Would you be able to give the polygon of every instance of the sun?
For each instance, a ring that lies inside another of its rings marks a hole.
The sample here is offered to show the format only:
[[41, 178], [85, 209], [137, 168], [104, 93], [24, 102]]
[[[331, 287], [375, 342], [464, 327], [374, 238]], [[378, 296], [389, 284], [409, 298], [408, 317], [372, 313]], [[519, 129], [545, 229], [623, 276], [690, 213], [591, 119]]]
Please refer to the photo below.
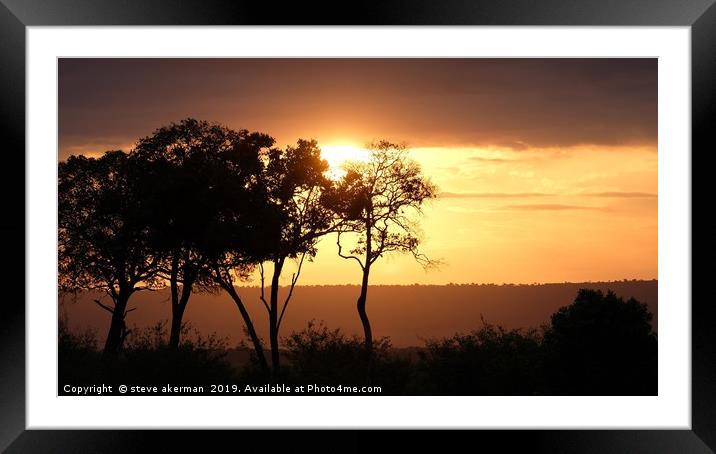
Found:
[[369, 151], [365, 148], [349, 145], [344, 145], [321, 145], [321, 156], [329, 163], [329, 168], [328, 172], [331, 177], [339, 178], [344, 174], [343, 165], [349, 161], [366, 161], [369, 159], [370, 155]]

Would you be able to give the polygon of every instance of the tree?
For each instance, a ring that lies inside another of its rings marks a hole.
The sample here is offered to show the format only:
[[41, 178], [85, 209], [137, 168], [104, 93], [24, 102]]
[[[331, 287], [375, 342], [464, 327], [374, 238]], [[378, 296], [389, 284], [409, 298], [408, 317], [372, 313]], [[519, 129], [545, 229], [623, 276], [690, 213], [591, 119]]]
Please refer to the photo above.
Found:
[[572, 305], [563, 307], [551, 316], [551, 321], [544, 334], [547, 374], [547, 382], [552, 394], [581, 395], [654, 395], [657, 391], [657, 340], [650, 323], [652, 316], [645, 305], [632, 298], [626, 301], [610, 291], [605, 294], [597, 290], [581, 289]]
[[110, 326], [102, 355], [106, 358], [113, 358], [120, 349], [128, 332], [125, 323], [126, 314], [132, 310], [127, 308], [130, 297], [136, 291], [155, 287], [158, 283], [157, 277], [159, 258], [152, 249], [147, 221], [147, 206], [143, 204], [136, 191], [137, 170], [123, 151], [108, 151], [99, 158], [72, 156], [58, 166], [58, 238], [59, 286], [62, 291], [101, 290], [109, 296], [113, 304], [109, 306], [96, 299], [98, 305], [112, 314]]
[[[261, 192], [257, 187], [261, 168], [260, 155], [262, 150], [272, 145], [275, 140], [267, 135], [240, 130], [236, 131], [223, 126], [189, 118], [156, 130], [152, 136], [141, 139], [132, 152], [132, 158], [144, 168], [144, 179], [140, 185], [143, 197], [152, 208], [151, 230], [153, 247], [162, 258], [161, 265], [162, 275], [170, 284], [172, 313], [169, 348], [178, 349], [183, 316], [193, 290], [210, 290], [218, 286], [215, 271], [217, 262], [225, 258], [229, 247], [234, 251], [242, 249], [237, 240], [257, 225], [246, 215], [256, 204], [254, 198]], [[234, 299], [250, 329], [252, 328], [240, 298], [234, 298], [233, 283], [230, 290], [220, 284]]]
[[[424, 202], [436, 196], [437, 188], [422, 175], [420, 165], [408, 158], [406, 146], [383, 141], [369, 144], [370, 158], [367, 162], [350, 162], [345, 167], [346, 173], [328, 200], [329, 205], [343, 221], [337, 237], [338, 253], [340, 257], [356, 261], [362, 270], [361, 290], [357, 302], [357, 308], [364, 332], [364, 341], [368, 359], [372, 356], [373, 336], [366, 310], [366, 305], [370, 272], [372, 267], [378, 259], [386, 254], [397, 252], [410, 253], [418, 263], [426, 267], [435, 264], [419, 251], [418, 227], [412, 216], [420, 213]], [[344, 236], [352, 234], [356, 237], [350, 252], [345, 252]]]
[[[213, 263], [213, 277], [215, 282], [228, 293], [237, 304], [246, 323], [247, 332], [252, 341], [259, 364], [264, 372], [273, 371], [274, 375], [278, 375], [280, 368], [279, 335], [281, 325], [305, 261], [315, 256], [318, 239], [335, 228], [335, 217], [323, 202], [323, 197], [331, 183], [324, 175], [328, 168], [327, 164], [320, 156], [320, 150], [315, 140], [298, 140], [296, 146], [289, 146], [284, 149], [270, 148], [261, 152], [261, 170], [257, 182], [253, 205], [234, 226], [232, 239], [228, 240], [225, 254]], [[267, 312], [271, 355], [271, 369], [265, 358], [261, 341], [233, 284], [237, 281], [247, 279], [257, 267], [262, 284], [260, 300]], [[296, 260], [297, 267], [291, 278], [288, 294], [279, 302], [280, 278], [287, 260]], [[273, 268], [270, 282], [268, 300], [266, 296], [266, 266], [270, 263]]]
[[[273, 267], [270, 285], [269, 300], [265, 295], [265, 270], [264, 263], [259, 264], [261, 283], [261, 300], [268, 313], [272, 365], [274, 374], [278, 374], [280, 369], [279, 338], [280, 326], [300, 275], [305, 259], [311, 260], [316, 255], [316, 244], [321, 236], [331, 232], [336, 228], [334, 213], [324, 204], [324, 199], [331, 186], [331, 181], [324, 175], [328, 168], [327, 162], [321, 158], [320, 149], [315, 140], [305, 140], [299, 139], [295, 147], [289, 146], [284, 149], [273, 148], [265, 155], [263, 178], [268, 197], [264, 220], [269, 236], [266, 240], [267, 250], [262, 254]], [[297, 260], [297, 270], [292, 274], [288, 292], [282, 303], [279, 302], [280, 277], [288, 259]]]
[[256, 330], [251, 317], [240, 295], [235, 286], [236, 282], [248, 280], [257, 265], [265, 261], [270, 250], [270, 241], [280, 234], [275, 227], [267, 221], [273, 218], [267, 215], [269, 208], [266, 198], [265, 187], [262, 183], [259, 190], [261, 194], [251, 199], [253, 203], [237, 210], [234, 215], [225, 217], [221, 231], [217, 236], [223, 244], [223, 253], [216, 255], [209, 265], [212, 280], [231, 297], [238, 308], [244, 322], [246, 333], [252, 343], [257, 360], [262, 372], [266, 374], [270, 371], [264, 352], [263, 343]]

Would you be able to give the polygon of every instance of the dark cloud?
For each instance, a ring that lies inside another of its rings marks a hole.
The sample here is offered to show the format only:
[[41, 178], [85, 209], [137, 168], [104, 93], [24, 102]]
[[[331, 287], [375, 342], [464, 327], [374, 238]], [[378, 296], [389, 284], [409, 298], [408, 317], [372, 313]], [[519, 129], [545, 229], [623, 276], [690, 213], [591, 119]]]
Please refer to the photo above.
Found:
[[62, 158], [70, 148], [100, 142], [100, 137], [114, 137], [121, 146], [151, 133], [156, 127], [190, 116], [269, 133], [283, 143], [291, 143], [299, 137], [314, 137], [321, 141], [354, 140], [366, 141], [383, 137], [417, 146], [499, 146], [519, 150], [535, 147], [567, 147], [583, 144], [610, 145], [657, 144], [657, 59], [209, 59], [64, 59], [59, 60], [59, 139]]

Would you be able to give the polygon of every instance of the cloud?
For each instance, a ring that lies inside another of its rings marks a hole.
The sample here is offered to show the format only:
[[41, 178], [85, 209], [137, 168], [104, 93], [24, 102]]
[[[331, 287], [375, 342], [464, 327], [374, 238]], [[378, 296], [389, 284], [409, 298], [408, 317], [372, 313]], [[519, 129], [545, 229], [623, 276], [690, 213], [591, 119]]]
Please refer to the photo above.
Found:
[[553, 196], [556, 194], [544, 193], [465, 193], [443, 192], [438, 195], [439, 198], [452, 198], [456, 199], [469, 198], [515, 198], [538, 197], [546, 197]]
[[[404, 59], [299, 59], [249, 58], [205, 59], [61, 58], [58, 64], [59, 145], [64, 155], [67, 145], [103, 136], [118, 136], [124, 142], [138, 139], [167, 123], [190, 116], [220, 122], [230, 127], [264, 131], [286, 144], [302, 136], [360, 141], [375, 136], [408, 140], [412, 146], [496, 146], [517, 151], [555, 147], [657, 145], [657, 58], [603, 58], [587, 59], [563, 58], [491, 59], [476, 58]], [[297, 120], [294, 108], [302, 105], [301, 121]]]
[[503, 163], [514, 162], [516, 161], [512, 159], [496, 158], [492, 158], [480, 157], [476, 156], [474, 157], [470, 157], [469, 159], [473, 161], [481, 162], [498, 163]]
[[524, 204], [522, 205], [514, 205], [504, 206], [503, 208], [511, 210], [540, 211], [561, 211], [576, 210], [599, 211], [606, 211], [609, 209], [605, 207], [586, 206], [580, 205], [550, 204]]
[[618, 198], [657, 198], [658, 194], [654, 193], [638, 192], [609, 192], [587, 193], [582, 195], [593, 197]]

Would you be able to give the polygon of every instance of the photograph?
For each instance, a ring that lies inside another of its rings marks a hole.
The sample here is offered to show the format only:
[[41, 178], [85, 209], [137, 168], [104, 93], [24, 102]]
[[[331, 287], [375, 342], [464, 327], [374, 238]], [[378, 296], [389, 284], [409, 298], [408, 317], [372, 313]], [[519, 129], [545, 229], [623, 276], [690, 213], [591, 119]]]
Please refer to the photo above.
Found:
[[[709, 227], [698, 201], [709, 199], [701, 162], [713, 148], [716, 0], [587, 2], [508, 0], [384, 1], [354, 5], [348, 13], [319, 4], [277, 6], [239, 0], [122, 2], [103, 0], [0, 0], [0, 106], [5, 134], [7, 239], [25, 244], [19, 304], [11, 286], [0, 322], [0, 452], [126, 452], [232, 444], [236, 437], [265, 444], [266, 430], [291, 431], [291, 437], [272, 437], [272, 451], [300, 446], [358, 452], [396, 444], [403, 450], [445, 447], [442, 436], [465, 446], [493, 445], [515, 452], [713, 452], [716, 445], [714, 306], [699, 294], [710, 278], [698, 259], [710, 249], [699, 245]], [[24, 215], [8, 215], [22, 203]]]
[[658, 186], [658, 58], [312, 58], [177, 58], [59, 57], [57, 63], [57, 391], [58, 396], [658, 396]]

